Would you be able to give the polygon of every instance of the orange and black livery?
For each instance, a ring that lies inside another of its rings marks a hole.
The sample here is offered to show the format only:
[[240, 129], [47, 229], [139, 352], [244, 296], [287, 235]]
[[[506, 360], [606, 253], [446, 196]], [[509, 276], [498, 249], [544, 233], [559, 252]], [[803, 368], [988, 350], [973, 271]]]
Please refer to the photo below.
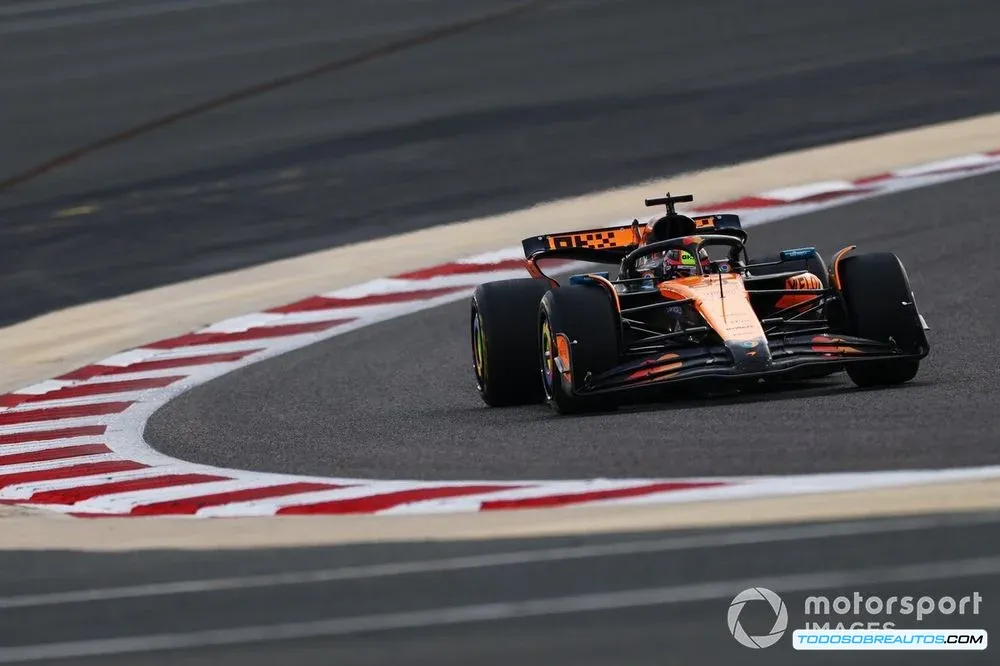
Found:
[[[562, 414], [614, 407], [642, 394], [670, 395], [724, 385], [750, 391], [763, 382], [817, 378], [844, 371], [859, 386], [893, 385], [913, 379], [929, 349], [927, 329], [900, 259], [892, 253], [856, 254], [852, 245], [834, 254], [829, 267], [814, 247], [784, 249], [772, 255], [750, 258], [747, 235], [737, 215], [724, 212], [692, 216], [676, 212], [676, 204], [691, 202], [694, 197], [669, 195], [645, 200], [646, 206], [666, 206], [665, 214], [608, 227], [537, 235], [521, 241], [529, 277], [481, 284], [472, 298], [470, 320], [476, 382], [483, 401], [492, 406], [546, 402]], [[549, 257], [609, 266], [577, 273], [561, 281], [543, 272], [538, 262]]]

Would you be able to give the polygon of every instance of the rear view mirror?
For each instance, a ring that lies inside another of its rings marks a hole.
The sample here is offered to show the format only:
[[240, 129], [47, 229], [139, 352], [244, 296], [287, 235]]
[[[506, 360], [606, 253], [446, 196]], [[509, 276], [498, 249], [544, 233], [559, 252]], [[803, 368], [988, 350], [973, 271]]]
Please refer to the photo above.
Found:
[[807, 259], [814, 257], [816, 253], [815, 247], [791, 249], [781, 251], [779, 255], [781, 261], [785, 261]]

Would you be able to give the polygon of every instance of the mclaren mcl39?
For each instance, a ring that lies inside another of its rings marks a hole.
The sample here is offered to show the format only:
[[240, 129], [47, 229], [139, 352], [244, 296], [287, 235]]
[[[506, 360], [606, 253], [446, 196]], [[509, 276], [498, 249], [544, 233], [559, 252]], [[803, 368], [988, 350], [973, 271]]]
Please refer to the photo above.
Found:
[[[645, 200], [647, 206], [666, 205], [666, 213], [645, 223], [535, 236], [521, 241], [530, 277], [479, 284], [471, 301], [471, 334], [475, 376], [482, 399], [492, 407], [546, 402], [561, 414], [610, 409], [638, 399], [640, 394], [726, 389], [745, 390], [772, 380], [806, 380], [844, 371], [858, 387], [896, 385], [913, 379], [929, 350], [926, 322], [918, 310], [904, 266], [893, 253], [858, 254], [851, 245], [836, 253], [828, 265], [814, 248], [789, 249], [751, 262], [746, 247], [748, 236], [736, 214], [687, 216], [676, 211], [675, 204], [694, 200], [691, 195], [669, 196]], [[551, 258], [609, 265], [609, 270], [572, 275], [563, 285], [541, 271], [538, 261]]]

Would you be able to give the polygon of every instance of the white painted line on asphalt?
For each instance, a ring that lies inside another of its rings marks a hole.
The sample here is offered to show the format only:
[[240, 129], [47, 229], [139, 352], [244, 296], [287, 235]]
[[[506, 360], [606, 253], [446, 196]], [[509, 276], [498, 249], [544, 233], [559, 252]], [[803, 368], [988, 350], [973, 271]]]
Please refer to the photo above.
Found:
[[218, 592], [290, 585], [298, 585], [520, 565], [711, 548], [779, 543], [813, 539], [841, 538], [949, 527], [967, 527], [1000, 523], [1000, 514], [974, 514], [944, 519], [926, 516], [859, 522], [845, 522], [706, 533], [655, 539], [526, 550], [418, 561], [397, 562], [326, 569], [210, 579], [166, 582], [5, 597], [0, 597], [0, 610], [79, 603], [103, 602], [134, 598]]
[[112, 452], [56, 459], [47, 461], [0, 465], [0, 475], [4, 476], [46, 470], [53, 470], [68, 467], [72, 467], [104, 462], [123, 461], [122, 457]]
[[812, 573], [707, 582], [685, 585], [480, 604], [350, 617], [327, 618], [313, 621], [78, 641], [0, 648], [0, 664], [51, 659], [135, 654], [171, 650], [240, 645], [432, 627], [655, 606], [673, 605], [728, 598], [749, 587], [764, 586], [788, 593], [836, 587], [915, 582], [995, 575], [1000, 573], [1000, 556], [846, 571], [838, 570]]
[[173, 474], [185, 474], [189, 473], [186, 469], [180, 468], [173, 470], [166, 466], [113, 472], [107, 472], [67, 478], [30, 482], [7, 486], [0, 490], [0, 499], [16, 499], [27, 500], [36, 492], [56, 492], [102, 485], [127, 481], [167, 476]]
[[60, 1], [32, 3], [24, 7], [0, 7], [0, 16], [3, 20], [0, 24], [0, 35], [40, 31], [103, 23], [104, 22], [143, 18], [182, 11], [200, 10], [257, 3], [274, 0], [158, 0], [142, 2], [132, 2], [117, 0], [64, 0]]

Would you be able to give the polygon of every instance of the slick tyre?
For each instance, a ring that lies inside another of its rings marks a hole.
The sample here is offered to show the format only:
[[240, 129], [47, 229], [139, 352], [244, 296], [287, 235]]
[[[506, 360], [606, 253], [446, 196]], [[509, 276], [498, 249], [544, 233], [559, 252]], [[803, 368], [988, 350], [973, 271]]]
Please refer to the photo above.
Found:
[[[927, 341], [917, 313], [914, 297], [904, 268], [896, 255], [891, 253], [874, 253], [846, 257], [841, 261], [838, 269], [846, 318], [846, 326], [849, 334], [882, 342], [891, 342], [908, 354], [917, 354], [927, 350]], [[860, 387], [884, 386], [904, 383], [914, 378], [918, 371], [920, 360], [913, 358], [894, 359], [846, 364], [846, 371], [853, 382]]]
[[493, 407], [500, 407], [541, 403], [545, 397], [540, 383], [537, 347], [537, 315], [541, 299], [550, 287], [546, 280], [527, 278], [491, 282], [480, 285], [472, 296], [470, 325], [473, 365], [478, 390], [483, 402]]
[[[572, 414], [615, 409], [618, 405], [612, 397], [605, 395], [581, 395], [576, 390], [583, 386], [587, 373], [598, 374], [614, 367], [619, 361], [620, 336], [617, 311], [608, 292], [599, 285], [568, 285], [547, 292], [542, 299], [537, 321], [537, 347], [540, 358], [542, 378], [541, 384], [546, 401], [558, 414]], [[569, 367], [559, 368], [560, 337], [569, 352]]]

